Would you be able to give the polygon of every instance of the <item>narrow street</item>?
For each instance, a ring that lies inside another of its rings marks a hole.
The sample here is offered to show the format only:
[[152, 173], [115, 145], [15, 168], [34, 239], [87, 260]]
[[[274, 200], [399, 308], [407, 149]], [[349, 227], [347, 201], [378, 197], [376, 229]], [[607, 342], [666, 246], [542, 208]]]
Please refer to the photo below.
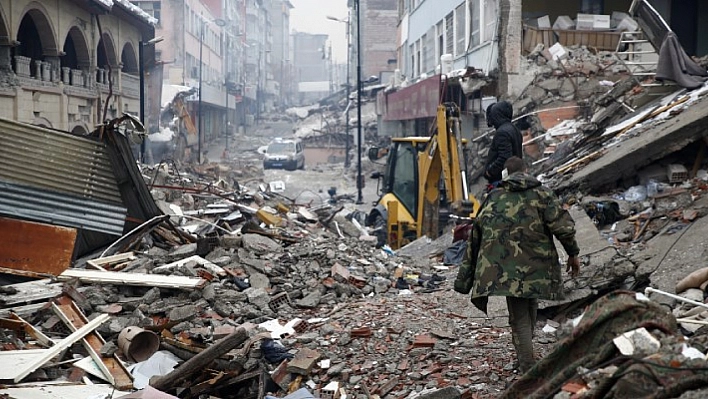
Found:
[[708, 49], [706, 2], [654, 0], [346, 0], [0, 0], [0, 399], [708, 399]]

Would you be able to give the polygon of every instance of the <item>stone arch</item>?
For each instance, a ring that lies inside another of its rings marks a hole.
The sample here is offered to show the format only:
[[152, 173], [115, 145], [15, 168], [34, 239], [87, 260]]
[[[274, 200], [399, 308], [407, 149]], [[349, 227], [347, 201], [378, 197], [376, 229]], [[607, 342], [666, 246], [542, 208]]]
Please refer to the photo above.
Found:
[[71, 133], [76, 135], [80, 135], [84, 136], [89, 134], [88, 126], [83, 122], [77, 122], [73, 127], [71, 130]]
[[1, 3], [0, 5], [0, 46], [7, 46], [11, 45], [11, 40], [10, 33], [8, 27], [6, 15]]
[[98, 68], [107, 69], [108, 64], [109, 65], [114, 68], [118, 67], [117, 56], [114, 41], [111, 34], [105, 31], [104, 32], [98, 43], [97, 50], [96, 64]]
[[78, 26], [73, 26], [68, 32], [63, 45], [63, 55], [61, 58], [61, 67], [67, 67], [73, 69], [87, 69], [90, 65], [90, 54], [86, 38], [82, 30]]
[[121, 54], [122, 71], [130, 74], [137, 75], [139, 72], [139, 66], [137, 58], [135, 49], [131, 42], [126, 42], [123, 47]]
[[53, 129], [52, 123], [46, 118], [42, 117], [35, 117], [31, 124], [42, 127], [50, 129]]
[[[46, 8], [40, 3], [36, 1], [31, 1], [25, 8], [20, 19], [20, 24], [17, 31], [16, 38], [20, 43], [16, 50], [18, 55], [35, 54], [40, 55], [36, 58], [47, 56], [57, 56], [59, 53], [58, 39]], [[35, 45], [40, 42], [41, 46]]]

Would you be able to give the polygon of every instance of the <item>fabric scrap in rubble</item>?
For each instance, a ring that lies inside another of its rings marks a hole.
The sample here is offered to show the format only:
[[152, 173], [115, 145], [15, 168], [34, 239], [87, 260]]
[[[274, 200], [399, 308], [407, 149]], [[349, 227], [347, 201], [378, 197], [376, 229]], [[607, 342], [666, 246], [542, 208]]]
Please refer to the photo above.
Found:
[[702, 86], [708, 77], [708, 72], [693, 61], [686, 53], [682, 47], [675, 33], [669, 32], [666, 36], [660, 48], [659, 57], [656, 74], [656, 79], [660, 81], [667, 80], [671, 80], [675, 82], [680, 86], [687, 89], [694, 89]]

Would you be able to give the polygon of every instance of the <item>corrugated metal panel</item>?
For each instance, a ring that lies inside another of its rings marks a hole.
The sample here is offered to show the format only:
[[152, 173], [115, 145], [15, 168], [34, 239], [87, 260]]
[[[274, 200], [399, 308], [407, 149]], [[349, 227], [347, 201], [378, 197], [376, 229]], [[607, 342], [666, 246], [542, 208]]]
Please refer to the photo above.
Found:
[[105, 143], [86, 137], [82, 137], [0, 118], [0, 180], [40, 189], [59, 192], [79, 197], [118, 204], [122, 202], [110, 161], [106, 153]]
[[122, 235], [127, 209], [123, 207], [58, 193], [52, 193], [38, 189], [4, 182], [0, 182], [0, 215], [76, 228], [105, 233], [118, 236]]

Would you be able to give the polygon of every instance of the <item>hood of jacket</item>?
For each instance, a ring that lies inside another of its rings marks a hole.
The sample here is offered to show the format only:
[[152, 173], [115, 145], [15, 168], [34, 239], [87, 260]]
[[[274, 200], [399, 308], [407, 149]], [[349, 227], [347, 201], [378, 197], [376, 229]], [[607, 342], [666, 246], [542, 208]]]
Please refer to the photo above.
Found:
[[515, 172], [510, 175], [505, 179], [503, 180], [502, 185], [506, 188], [511, 191], [523, 191], [540, 186], [541, 184], [535, 177], [527, 173], [521, 172]]
[[495, 104], [491, 109], [489, 113], [489, 122], [495, 127], [493, 128], [498, 128], [505, 123], [509, 122], [510, 123], [513, 117], [513, 108], [511, 104], [507, 101], [502, 101]]

